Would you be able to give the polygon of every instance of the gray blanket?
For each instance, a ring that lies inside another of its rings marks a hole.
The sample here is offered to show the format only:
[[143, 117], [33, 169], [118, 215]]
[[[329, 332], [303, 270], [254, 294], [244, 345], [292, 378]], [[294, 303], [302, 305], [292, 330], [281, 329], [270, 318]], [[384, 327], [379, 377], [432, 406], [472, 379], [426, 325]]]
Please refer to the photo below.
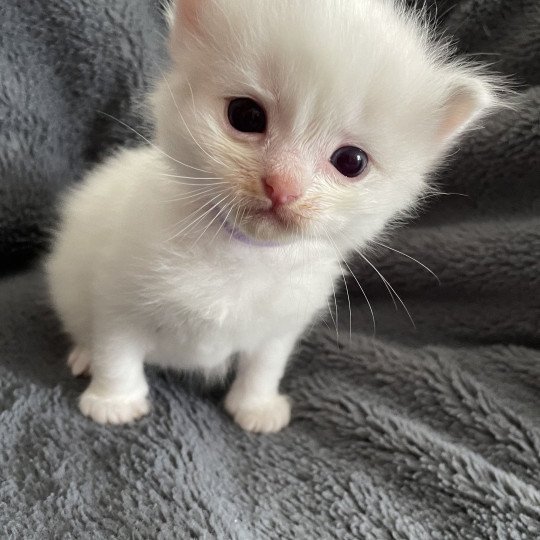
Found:
[[383, 247], [367, 255], [403, 298], [415, 322], [415, 329], [399, 303], [397, 311], [375, 270], [359, 259], [350, 264], [369, 296], [376, 318], [375, 332], [364, 298], [351, 278], [347, 285], [352, 298], [352, 332], [347, 299], [338, 297], [338, 337], [331, 318], [306, 335], [282, 384], [294, 401], [292, 425], [277, 435], [260, 436], [244, 433], [219, 409], [223, 389], [206, 389], [189, 379], [161, 371], [150, 371], [153, 412], [134, 426], [102, 427], [80, 416], [75, 403], [86, 382], [72, 379], [63, 362], [68, 346], [48, 305], [39, 269], [14, 273], [39, 255], [54, 217], [53, 204], [60, 190], [117, 144], [136, 144], [129, 132], [96, 112], [101, 109], [144, 131], [134, 107], [160, 60], [162, 20], [155, 0], [4, 0], [0, 7], [0, 271], [6, 275], [0, 282], [0, 538], [205, 538], [530, 539], [540, 538], [540, 305], [539, 59], [540, 13], [537, 0], [455, 0], [438, 2], [439, 30], [455, 35], [461, 51], [491, 62], [497, 70], [512, 75], [519, 85], [520, 107], [487, 120], [485, 129], [472, 134], [438, 177], [441, 192], [452, 193], [427, 202], [422, 217], [395, 234], [391, 246], [423, 262], [439, 275], [440, 286], [424, 268], [402, 255]]

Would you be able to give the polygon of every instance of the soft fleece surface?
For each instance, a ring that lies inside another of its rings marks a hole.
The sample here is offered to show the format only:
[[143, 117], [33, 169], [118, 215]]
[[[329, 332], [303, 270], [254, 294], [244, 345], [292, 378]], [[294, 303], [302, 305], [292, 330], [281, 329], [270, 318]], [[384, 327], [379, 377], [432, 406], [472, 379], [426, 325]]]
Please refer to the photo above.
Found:
[[44, 230], [54, 220], [53, 203], [61, 187], [76, 179], [113, 144], [129, 139], [128, 132], [96, 113], [101, 109], [139, 127], [133, 104], [149, 82], [160, 53], [158, 32], [163, 29], [156, 2], [148, 0], [4, 0], [0, 8], [0, 245], [4, 277], [0, 282], [0, 538], [205, 538], [532, 539], [540, 538], [540, 221], [538, 90], [540, 17], [537, 0], [453, 0], [437, 2], [440, 28], [456, 36], [463, 53], [483, 53], [502, 73], [513, 74], [520, 84], [521, 104], [516, 112], [508, 111], [486, 122], [486, 130], [472, 134], [439, 178], [442, 191], [467, 195], [446, 195], [431, 203], [420, 219], [395, 234], [392, 245], [429, 265], [440, 277], [440, 286], [419, 265], [387, 249], [370, 256], [404, 299], [416, 323], [416, 331], [401, 310], [396, 312], [376, 274], [365, 263], [353, 265], [372, 301], [378, 327], [374, 333], [364, 301], [351, 279], [353, 329], [349, 337], [347, 301], [340, 300], [339, 343], [331, 321], [315, 327], [303, 341], [283, 384], [295, 402], [292, 425], [275, 436], [243, 434], [219, 408], [220, 391], [209, 392], [166, 372], [151, 372], [153, 413], [133, 426], [106, 428], [81, 417], [75, 403], [86, 382], [72, 379], [63, 361], [68, 346], [48, 305], [40, 270], [12, 273], [43, 246]]

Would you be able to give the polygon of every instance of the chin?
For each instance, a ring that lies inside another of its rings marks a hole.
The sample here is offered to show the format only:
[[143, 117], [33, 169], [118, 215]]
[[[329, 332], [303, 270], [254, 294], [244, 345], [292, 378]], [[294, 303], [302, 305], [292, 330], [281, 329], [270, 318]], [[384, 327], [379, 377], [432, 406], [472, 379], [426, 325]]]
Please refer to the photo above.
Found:
[[268, 242], [278, 242], [289, 243], [309, 236], [308, 218], [288, 209], [263, 209], [257, 208], [246, 212], [239, 227], [245, 234], [257, 240]]

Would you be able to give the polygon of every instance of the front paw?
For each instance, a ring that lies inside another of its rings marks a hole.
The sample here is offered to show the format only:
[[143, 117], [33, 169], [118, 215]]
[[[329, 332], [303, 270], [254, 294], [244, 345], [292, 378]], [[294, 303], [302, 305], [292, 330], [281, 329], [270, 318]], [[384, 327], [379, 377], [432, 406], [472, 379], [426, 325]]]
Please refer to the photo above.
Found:
[[150, 409], [149, 402], [145, 395], [123, 396], [109, 395], [103, 396], [94, 393], [88, 389], [82, 394], [79, 402], [79, 406], [82, 413], [97, 422], [103, 424], [121, 424], [133, 421], [148, 413]]
[[227, 411], [242, 428], [247, 431], [261, 433], [271, 433], [279, 431], [289, 423], [291, 415], [291, 406], [287, 397], [283, 395], [277, 394], [261, 401], [249, 401], [235, 395], [231, 391], [227, 396], [224, 404]]

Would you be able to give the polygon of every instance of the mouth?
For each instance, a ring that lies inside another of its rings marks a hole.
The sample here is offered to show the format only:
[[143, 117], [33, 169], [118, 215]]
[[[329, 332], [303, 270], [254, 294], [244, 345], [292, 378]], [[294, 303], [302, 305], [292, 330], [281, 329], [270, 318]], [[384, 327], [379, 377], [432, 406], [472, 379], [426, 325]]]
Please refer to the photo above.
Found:
[[302, 218], [291, 211], [283, 208], [273, 208], [248, 207], [240, 211], [241, 216], [239, 220], [231, 220], [227, 217], [227, 213], [221, 208], [217, 208], [217, 214], [224, 230], [233, 238], [247, 244], [269, 247], [270, 246], [277, 246], [289, 243], [299, 229]]
[[298, 204], [275, 205], [261, 204], [260, 201], [257, 201], [246, 209], [246, 215], [254, 219], [259, 219], [264, 220], [273, 224], [277, 227], [292, 230], [298, 230], [306, 226], [306, 222], [311, 221], [314, 208], [313, 203], [301, 202]]
[[293, 221], [292, 217], [289, 212], [284, 211], [279, 208], [271, 207], [267, 209], [254, 209], [248, 212], [248, 215], [255, 219], [265, 220], [279, 227], [286, 227], [291, 225]]

